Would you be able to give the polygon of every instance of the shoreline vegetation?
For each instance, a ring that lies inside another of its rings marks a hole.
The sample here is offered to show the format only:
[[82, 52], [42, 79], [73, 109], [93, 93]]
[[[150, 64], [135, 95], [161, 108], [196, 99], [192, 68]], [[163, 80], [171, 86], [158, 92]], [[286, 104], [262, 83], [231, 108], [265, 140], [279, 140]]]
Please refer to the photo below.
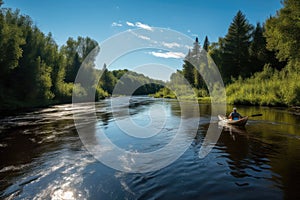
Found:
[[[239, 10], [233, 19], [224, 38], [220, 37], [218, 42], [210, 44], [206, 36], [203, 45], [201, 49], [197, 37], [192, 48], [185, 57], [183, 67], [171, 76], [171, 80], [168, 84], [169, 88], [174, 85], [180, 91], [186, 90], [182, 85], [179, 77], [183, 76], [194, 89], [194, 91], [198, 98], [205, 98], [209, 96], [207, 88], [203, 78], [209, 74], [205, 74], [205, 69], [209, 66], [206, 61], [212, 58], [219, 70], [225, 85], [227, 100], [228, 104], [242, 105], [269, 106], [280, 106], [294, 108], [298, 108], [300, 104], [300, 17], [299, 19], [300, 5], [298, 0], [285, 0], [282, 2], [283, 6], [276, 15], [269, 18], [262, 25], [258, 23], [254, 26], [250, 24], [243, 13]], [[174, 98], [174, 94], [167, 88], [163, 88], [153, 96], [161, 97]], [[193, 61], [194, 58], [200, 58], [200, 62]], [[203, 53], [206, 58], [201, 60]]]
[[[175, 88], [177, 93], [185, 100], [193, 99], [190, 94], [186, 94], [187, 88], [182, 76], [192, 88], [199, 103], [210, 103], [211, 99], [203, 76], [209, 76], [212, 63], [216, 64], [224, 82], [228, 104], [242, 105], [279, 106], [288, 107], [299, 113], [300, 99], [300, 20], [297, 14], [300, 10], [300, 3], [296, 0], [283, 0], [283, 5], [276, 15], [269, 18], [262, 24], [258, 23], [254, 26], [250, 24], [242, 12], [238, 11], [229, 27], [225, 37], [220, 37], [218, 42], [210, 43], [206, 35], [202, 48], [197, 37], [192, 48], [186, 55], [182, 69], [171, 75], [169, 82], [165, 83], [125, 69], [109, 71], [104, 63], [103, 69], [97, 69], [93, 57], [85, 65], [84, 72], [89, 81], [87, 85], [75, 83], [77, 72], [87, 56], [94, 49], [100, 49], [96, 41], [88, 37], [69, 38], [63, 46], [59, 47], [54, 40], [51, 33], [45, 34], [37, 27], [29, 16], [20, 14], [19, 10], [14, 11], [9, 8], [3, 8], [3, 1], [0, 0], [0, 92], [0, 110], [13, 110], [42, 107], [66, 103], [71, 103], [73, 94], [84, 100], [86, 96], [91, 96], [91, 92], [95, 92], [95, 101], [112, 96], [113, 91], [120, 95], [127, 95], [131, 94], [130, 88], [138, 88], [133, 95], [148, 95], [158, 98], [177, 98], [170, 88]], [[221, 87], [217, 83], [209, 86], [212, 91], [217, 91]], [[118, 82], [118, 90], [114, 91]]]

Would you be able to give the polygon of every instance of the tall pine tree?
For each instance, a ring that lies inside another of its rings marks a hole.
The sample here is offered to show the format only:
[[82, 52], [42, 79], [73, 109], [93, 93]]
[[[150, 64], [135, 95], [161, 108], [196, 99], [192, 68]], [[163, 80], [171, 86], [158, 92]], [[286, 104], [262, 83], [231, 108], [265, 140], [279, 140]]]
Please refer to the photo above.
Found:
[[251, 72], [253, 73], [257, 71], [261, 71], [262, 70], [264, 65], [268, 62], [268, 56], [266, 46], [266, 39], [263, 34], [264, 33], [264, 29], [260, 24], [258, 22], [253, 32], [252, 37], [253, 38], [250, 45], [249, 51], [251, 62]]
[[249, 48], [250, 44], [251, 32], [253, 28], [248, 22], [244, 14], [240, 11], [238, 11], [231, 24], [228, 30], [228, 32], [224, 39], [223, 53], [222, 57], [223, 61], [222, 71], [223, 75], [226, 82], [230, 81], [231, 77], [237, 78], [239, 76], [246, 77], [250, 75], [251, 70], [247, 69], [250, 67], [249, 58]]
[[199, 72], [200, 71], [200, 67], [201, 59], [200, 61], [201, 57], [200, 59], [201, 48], [197, 37], [196, 37], [192, 51], [192, 56], [191, 60], [193, 65], [194, 65], [194, 72], [193, 70], [194, 76], [194, 84], [193, 82], [194, 87], [199, 88], [202, 86], [202, 78]]
[[208, 52], [208, 50], [210, 43], [207, 36], [206, 35], [203, 45], [203, 49], [207, 52]]
[[188, 82], [193, 86], [194, 86], [194, 66], [191, 64], [192, 54], [190, 50], [189, 51], [184, 60], [183, 69], [183, 75]]

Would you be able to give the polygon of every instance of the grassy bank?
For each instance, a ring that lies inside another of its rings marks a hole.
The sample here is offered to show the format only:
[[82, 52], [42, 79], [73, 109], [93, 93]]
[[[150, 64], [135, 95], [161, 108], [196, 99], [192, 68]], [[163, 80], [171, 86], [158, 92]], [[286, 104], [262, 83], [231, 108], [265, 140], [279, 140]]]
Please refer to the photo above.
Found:
[[[300, 67], [299, 62], [294, 63], [290, 62], [285, 68], [279, 71], [269, 66], [270, 65], [265, 65], [263, 71], [255, 73], [249, 78], [244, 78], [246, 79], [239, 78], [232, 83], [226, 86], [227, 103], [233, 105], [248, 105], [271, 106], [282, 106], [286, 107], [299, 106], [300, 104], [300, 83], [299, 79], [300, 75]], [[191, 100], [197, 96], [199, 103], [210, 103], [209, 95], [206, 91], [194, 89], [194, 93], [191, 95], [186, 95], [186, 88], [178, 89], [182, 86], [176, 86], [175, 88], [181, 99]], [[163, 88], [153, 96], [159, 98], [176, 98], [176, 96], [171, 90], [167, 88]]]
[[280, 71], [275, 70], [267, 65], [266, 64], [263, 71], [256, 73], [251, 77], [244, 80], [240, 78], [236, 80], [231, 84], [226, 87], [227, 103], [231, 104], [254, 105], [277, 106], [293, 106], [300, 105], [300, 83], [299, 79], [300, 75], [300, 71], [298, 67], [289, 65], [284, 69]]

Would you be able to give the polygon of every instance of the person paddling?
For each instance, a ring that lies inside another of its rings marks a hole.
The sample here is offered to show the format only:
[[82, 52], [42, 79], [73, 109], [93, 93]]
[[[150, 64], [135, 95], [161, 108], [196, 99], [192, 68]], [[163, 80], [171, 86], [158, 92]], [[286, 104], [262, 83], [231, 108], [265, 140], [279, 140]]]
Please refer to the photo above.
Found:
[[232, 111], [228, 117], [229, 119], [234, 120], [238, 120], [242, 118], [244, 118], [238, 113], [236, 108], [233, 108], [233, 113]]

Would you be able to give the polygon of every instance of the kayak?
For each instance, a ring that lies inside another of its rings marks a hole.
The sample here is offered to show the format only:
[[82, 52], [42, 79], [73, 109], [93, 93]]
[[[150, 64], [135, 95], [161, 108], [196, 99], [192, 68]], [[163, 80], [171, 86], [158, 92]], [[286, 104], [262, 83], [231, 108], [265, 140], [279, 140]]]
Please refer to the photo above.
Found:
[[248, 116], [246, 116], [238, 120], [232, 120], [227, 118], [226, 116], [222, 115], [218, 115], [219, 120], [223, 122], [225, 124], [233, 125], [238, 126], [245, 126], [245, 124], [246, 124], [248, 120]]

